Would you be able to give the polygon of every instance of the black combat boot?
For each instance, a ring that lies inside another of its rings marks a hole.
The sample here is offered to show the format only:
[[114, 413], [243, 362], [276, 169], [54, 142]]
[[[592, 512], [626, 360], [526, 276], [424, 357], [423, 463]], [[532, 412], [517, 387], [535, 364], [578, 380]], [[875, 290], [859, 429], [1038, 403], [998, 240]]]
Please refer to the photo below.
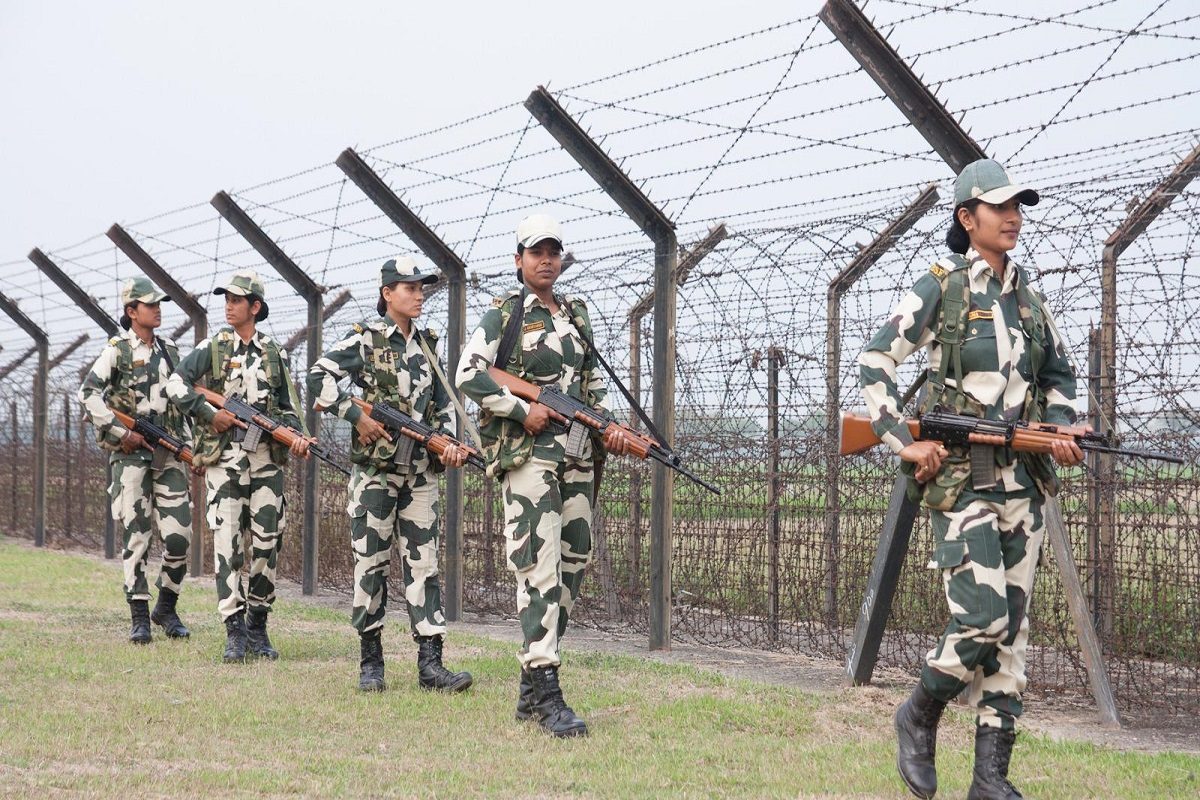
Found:
[[912, 694], [898, 709], [894, 718], [894, 724], [898, 737], [898, 750], [897, 767], [902, 778], [913, 794], [926, 800], [933, 797], [937, 788], [937, 780], [935, 762], [937, 727], [946, 704], [930, 695], [919, 681]]
[[277, 660], [280, 654], [272, 647], [266, 627], [269, 612], [268, 608], [254, 606], [256, 607], [248, 607], [246, 617], [246, 630], [247, 650], [248, 656], [265, 658], [269, 660]]
[[243, 609], [225, 619], [224, 623], [227, 631], [227, 636], [223, 658], [225, 663], [244, 662], [246, 655], [247, 634]]
[[1007, 777], [1012, 750], [1016, 735], [1014, 731], [1008, 731], [990, 726], [980, 726], [976, 728], [975, 743], [975, 759], [973, 773], [973, 780], [968, 793], [968, 800], [1013, 800], [1024, 796], [1008, 781]]
[[558, 680], [558, 666], [547, 666], [531, 668], [529, 672], [533, 688], [533, 698], [532, 715], [536, 718], [543, 729], [552, 735], [560, 738], [585, 736], [589, 733], [586, 724], [565, 702]]
[[131, 600], [129, 603], [131, 615], [131, 624], [130, 641], [136, 644], [148, 644], [151, 640], [150, 618], [148, 608], [148, 600]]
[[170, 638], [190, 638], [190, 630], [183, 624], [176, 611], [176, 605], [178, 598], [178, 594], [162, 587], [159, 591], [158, 599], [150, 617], [153, 622], [163, 628], [166, 635]]
[[519, 721], [523, 721], [529, 719], [533, 714], [533, 708], [535, 701], [534, 688], [531, 676], [528, 670], [522, 668], [520, 681], [518, 701], [516, 707], [515, 718]]
[[422, 636], [414, 635], [414, 639], [418, 644], [418, 657], [417, 661], [419, 684], [423, 689], [436, 689], [449, 692], [457, 692], [464, 691], [472, 685], [473, 679], [469, 672], [450, 672], [442, 664], [443, 636]]
[[368, 692], [373, 691], [384, 691], [386, 687], [384, 676], [384, 661], [380, 628], [360, 635], [360, 678], [358, 687], [360, 691]]

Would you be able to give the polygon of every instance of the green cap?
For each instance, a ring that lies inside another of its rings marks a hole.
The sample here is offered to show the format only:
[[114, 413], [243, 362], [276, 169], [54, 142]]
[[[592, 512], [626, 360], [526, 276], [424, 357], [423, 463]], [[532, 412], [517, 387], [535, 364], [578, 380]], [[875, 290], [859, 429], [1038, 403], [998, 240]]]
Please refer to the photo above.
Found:
[[122, 287], [120, 296], [122, 308], [136, 302], [151, 304], [163, 302], [170, 302], [171, 298], [159, 291], [147, 277], [137, 277], [125, 281]]
[[1026, 186], [1014, 184], [1009, 178], [1003, 167], [994, 159], [980, 159], [967, 165], [958, 176], [955, 183], [955, 207], [974, 198], [994, 205], [1003, 204], [1016, 195], [1020, 203], [1029, 206], [1036, 205], [1040, 199], [1039, 194], [1033, 189]]
[[265, 284], [255, 271], [247, 269], [235, 272], [231, 277], [227, 286], [213, 289], [213, 294], [217, 295], [230, 294], [237, 296], [243, 296], [256, 295], [262, 302], [262, 307], [256, 317], [256, 321], [262, 321], [267, 318], [269, 311], [265, 298]]
[[419, 282], [425, 284], [435, 283], [439, 276], [433, 272], [421, 272], [414, 258], [407, 256], [402, 256], [385, 261], [381, 270], [380, 288], [385, 287], [397, 282]]

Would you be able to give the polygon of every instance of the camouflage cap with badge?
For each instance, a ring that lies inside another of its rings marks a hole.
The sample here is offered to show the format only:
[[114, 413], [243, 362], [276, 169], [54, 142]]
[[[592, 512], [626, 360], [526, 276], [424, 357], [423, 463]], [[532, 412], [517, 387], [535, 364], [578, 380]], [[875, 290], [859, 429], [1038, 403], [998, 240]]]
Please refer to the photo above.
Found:
[[397, 283], [420, 283], [426, 285], [436, 283], [440, 276], [436, 271], [421, 272], [415, 259], [409, 256], [400, 256], [385, 261], [381, 268], [380, 279], [381, 294], [377, 302], [377, 312], [381, 318], [386, 314], [387, 304], [382, 295], [382, 289]]
[[967, 165], [958, 176], [955, 183], [955, 207], [969, 200], [976, 199], [995, 205], [1003, 204], [1013, 197], [1017, 197], [1019, 202], [1027, 206], [1035, 206], [1040, 200], [1038, 192], [1029, 187], [1013, 183], [1001, 165], [993, 159], [980, 159]]
[[170, 297], [159, 291], [147, 277], [136, 277], [125, 281], [122, 287], [120, 295], [122, 307], [122, 314], [120, 318], [120, 324], [125, 330], [129, 330], [132, 323], [125, 310], [128, 306], [138, 303], [151, 304], [173, 301]]
[[255, 271], [247, 269], [235, 272], [231, 277], [227, 286], [214, 289], [212, 293], [216, 295], [230, 294], [236, 296], [252, 298], [250, 302], [256, 299], [262, 304], [255, 318], [256, 322], [264, 321], [268, 317], [269, 309], [265, 299], [265, 284]]

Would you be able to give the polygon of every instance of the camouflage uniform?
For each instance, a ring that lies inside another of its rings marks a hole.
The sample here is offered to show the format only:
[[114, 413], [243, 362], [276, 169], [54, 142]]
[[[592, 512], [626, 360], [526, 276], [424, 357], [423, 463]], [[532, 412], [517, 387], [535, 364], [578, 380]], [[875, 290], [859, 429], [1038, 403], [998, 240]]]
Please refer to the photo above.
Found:
[[[994, 420], [1029, 420], [1074, 425], [1075, 378], [1060, 337], [1040, 298], [1025, 286], [1024, 270], [1009, 260], [1002, 283], [975, 250], [940, 260], [919, 280], [859, 357], [860, 380], [876, 433], [897, 453], [913, 441], [903, 419], [896, 366], [918, 348], [927, 347], [932, 377], [926, 409], [939, 402], [963, 413]], [[945, 703], [970, 685], [970, 702], [978, 711], [978, 725], [1012, 730], [1022, 710], [1030, 596], [1044, 533], [1043, 498], [1058, 488], [1048, 457], [1033, 457], [996, 447], [990, 488], [976, 488], [966, 448], [951, 447], [938, 475], [922, 487], [934, 534], [934, 550], [928, 566], [940, 570], [952, 618], [936, 647], [927, 654], [921, 682], [928, 694]], [[967, 319], [960, 346], [961, 367], [947, 366], [943, 357], [950, 352], [938, 338], [940, 327], [957, 320], [956, 301]], [[952, 286], [963, 287], [964, 298], [957, 300]]]
[[[152, 523], [157, 525], [163, 547], [161, 568], [156, 585], [161, 590], [179, 594], [186, 572], [186, 562], [192, 534], [189, 486], [186, 466], [165, 450], [140, 448], [128, 454], [121, 451], [121, 440], [128, 431], [117, 421], [109, 406], [132, 416], [157, 418], [171, 433], [186, 440], [190, 434], [185, 420], [167, 401], [165, 387], [173, 365], [179, 362], [178, 352], [173, 341], [157, 336], [154, 345], [144, 343], [132, 329], [108, 341], [79, 389], [78, 397], [90, 422], [95, 426], [98, 444], [109, 452], [113, 478], [109, 490], [112, 516], [123, 532], [124, 589], [127, 601], [148, 601], [150, 597], [145, 571], [152, 534]], [[122, 300], [155, 303], [165, 299], [146, 278], [128, 282]]]
[[[198, 420], [194, 450], [195, 463], [207, 465], [207, 521], [214, 538], [214, 556], [219, 613], [224, 621], [248, 608], [266, 614], [275, 600], [275, 579], [286, 509], [283, 468], [289, 450], [265, 435], [254, 450], [246, 450], [235, 437], [236, 427], [218, 435], [209, 426], [218, 411], [192, 388], [207, 377], [209, 388], [227, 395], [237, 395], [277, 421], [301, 431], [306, 430], [297, 414], [298, 405], [287, 367], [287, 355], [272, 338], [258, 330], [245, 342], [229, 326], [202, 342], [181, 362], [167, 384], [167, 395], [181, 409]], [[255, 274], [237, 272], [227, 290], [233, 292], [239, 283], [261, 298], [262, 284]], [[242, 539], [245, 532], [252, 534], [248, 586], [244, 589], [240, 571], [245, 559]]]
[[[481, 406], [480, 425], [489, 474], [502, 480], [506, 522], [505, 536], [508, 565], [517, 578], [517, 607], [525, 639], [519, 656], [523, 669], [560, 664], [559, 643], [566, 630], [572, 606], [576, 602], [592, 549], [591, 526], [596, 461], [604, 457], [603, 445], [591, 436], [584, 437], [575, 452], [568, 453], [568, 434], [554, 434], [548, 429], [533, 437], [522, 426], [530, 405], [497, 384], [486, 372], [497, 356], [502, 332], [522, 295], [515, 291], [494, 301], [465, 347], [456, 377], [456, 386]], [[539, 385], [557, 384], [564, 392], [608, 412], [607, 395], [593, 352], [585, 345], [576, 324], [592, 337], [586, 306], [580, 299], [558, 299], [559, 310], [553, 314], [532, 292], [525, 295], [522, 331], [505, 370]]]
[[[413, 635], [437, 637], [446, 633], [438, 571], [438, 491], [436, 473], [441, 470], [441, 462], [419, 445], [412, 445], [410, 456], [397, 463], [397, 444], [403, 454], [407, 440], [389, 442], [382, 438], [365, 447], [352, 432], [352, 470], [348, 507], [355, 564], [352, 623], [360, 633], [383, 627], [393, 539], [398, 528], [403, 570], [403, 583]], [[452, 437], [456, 435], [453, 406], [444, 387], [435, 378], [419, 342], [421, 337], [436, 356], [437, 339], [432, 330], [415, 330], [407, 338], [390, 318], [383, 317], [357, 325], [317, 361], [308, 374], [308, 392], [318, 405], [355, 425], [363, 412], [351, 402], [350, 393], [338, 389], [338, 381], [348, 376], [362, 382], [366, 402], [384, 401]]]

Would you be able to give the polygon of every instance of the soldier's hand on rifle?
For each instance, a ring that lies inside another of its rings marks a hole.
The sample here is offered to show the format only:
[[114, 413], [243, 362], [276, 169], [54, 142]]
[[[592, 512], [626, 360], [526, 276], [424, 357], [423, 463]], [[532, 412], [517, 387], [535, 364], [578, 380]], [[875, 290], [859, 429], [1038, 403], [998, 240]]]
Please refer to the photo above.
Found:
[[307, 458], [310, 445], [316, 443], [316, 438], [308, 438], [301, 436], [296, 436], [291, 443], [289, 448], [291, 453], [298, 457]]
[[[1057, 464], [1067, 467], [1079, 465], [1084, 459], [1084, 454], [1082, 450], [1074, 439], [1064, 439], [1051, 442], [1051, 455]], [[1092, 431], [1090, 424], [1076, 427], [1058, 426], [1058, 432], [1075, 436], [1081, 436]]]
[[202, 465], [197, 465], [193, 463], [189, 468], [192, 474], [197, 477], [203, 477], [206, 471], [206, 467]]
[[127, 431], [122, 438], [120, 446], [123, 453], [130, 454], [143, 447], [145, 443], [143, 436], [135, 431]]
[[940, 442], [932, 441], [916, 441], [902, 449], [899, 453], [900, 459], [916, 464], [917, 468], [915, 477], [920, 482], [924, 483], [935, 477], [940, 469], [942, 460], [948, 456], [948, 452]]
[[236, 418], [232, 413], [224, 409], [220, 409], [212, 419], [211, 426], [216, 433], [221, 434], [225, 432], [234, 425]]
[[603, 436], [605, 448], [611, 453], [619, 456], [627, 453], [630, 445], [629, 437], [617, 425], [609, 425]]
[[359, 418], [355, 425], [359, 440], [364, 445], [369, 446], [379, 439], [383, 438], [390, 442], [392, 438], [388, 433], [386, 428], [379, 422], [364, 413]]
[[550, 409], [545, 405], [538, 403], [529, 403], [529, 411], [523, 424], [526, 431], [532, 435], [536, 435], [542, 432], [547, 426], [551, 418], [550, 413]]
[[446, 448], [439, 457], [442, 463], [448, 467], [461, 467], [466, 463], [468, 452], [463, 448], [456, 444], [450, 444]]

